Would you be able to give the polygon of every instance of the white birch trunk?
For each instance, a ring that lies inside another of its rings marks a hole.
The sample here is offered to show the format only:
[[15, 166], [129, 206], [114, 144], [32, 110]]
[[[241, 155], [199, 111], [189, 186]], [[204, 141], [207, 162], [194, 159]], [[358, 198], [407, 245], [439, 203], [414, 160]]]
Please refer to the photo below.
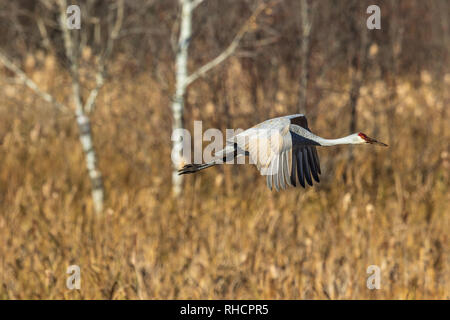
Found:
[[[187, 65], [188, 57], [188, 51], [192, 30], [192, 16], [193, 4], [191, 0], [179, 0], [181, 8], [181, 16], [180, 31], [178, 43], [178, 47], [176, 57], [176, 86], [175, 93], [172, 104], [173, 120], [173, 131], [183, 128], [183, 117], [184, 101], [186, 89], [186, 82], [188, 75]], [[182, 188], [182, 176], [178, 175], [178, 169], [182, 162], [181, 155], [183, 144], [181, 137], [179, 139], [173, 142], [172, 153], [174, 156], [174, 168], [172, 174], [173, 193], [176, 195], [180, 195]]]
[[83, 112], [77, 113], [76, 119], [79, 130], [79, 137], [85, 157], [85, 161], [92, 187], [91, 193], [93, 201], [94, 209], [97, 214], [101, 213], [103, 209], [104, 192], [102, 179], [101, 172], [97, 168], [97, 159], [95, 151], [93, 144], [90, 121], [88, 117]]
[[90, 179], [92, 188], [91, 191], [94, 209], [97, 214], [101, 213], [103, 209], [104, 191], [101, 173], [97, 168], [97, 159], [94, 147], [90, 122], [89, 117], [85, 114], [81, 98], [78, 74], [78, 61], [77, 57], [74, 53], [71, 66], [73, 70], [73, 75], [72, 90], [75, 107], [76, 120], [79, 131], [79, 139], [84, 153], [86, 166], [88, 171], [88, 175]]

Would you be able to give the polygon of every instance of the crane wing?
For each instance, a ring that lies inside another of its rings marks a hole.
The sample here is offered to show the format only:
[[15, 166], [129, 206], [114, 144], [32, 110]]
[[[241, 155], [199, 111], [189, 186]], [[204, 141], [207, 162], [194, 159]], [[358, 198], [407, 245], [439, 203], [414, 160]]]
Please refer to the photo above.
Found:
[[305, 181], [312, 186], [312, 178], [319, 183], [320, 165], [318, 155], [315, 147], [310, 140], [306, 139], [299, 134], [290, 130], [291, 125], [300, 126], [309, 132], [306, 117], [302, 115], [292, 115], [268, 120], [237, 135], [233, 138], [232, 142], [237, 144], [239, 148], [248, 152], [251, 160], [257, 167], [261, 174], [266, 176], [266, 183], [271, 191], [273, 187], [278, 191], [287, 187], [301, 185], [305, 188]]
[[305, 180], [311, 187], [313, 184], [312, 177], [316, 182], [320, 182], [319, 176], [321, 173], [320, 162], [316, 147], [316, 143], [312, 140], [309, 134], [311, 132], [308, 126], [306, 117], [302, 115], [299, 115], [291, 119], [290, 133], [292, 138], [292, 146], [293, 144], [292, 152], [293, 158], [291, 172], [291, 181], [292, 185], [296, 186], [297, 182], [302, 186], [305, 187]]
[[302, 147], [294, 147], [292, 152], [293, 154], [293, 160], [291, 166], [291, 176], [290, 174], [291, 184], [294, 186], [300, 185], [305, 188], [305, 182], [312, 186], [313, 184], [313, 178], [316, 182], [320, 182], [319, 176], [321, 173], [320, 168], [320, 164], [317, 152], [315, 146], [306, 146]]
[[[288, 134], [290, 138], [290, 149], [283, 152], [279, 158], [280, 159], [274, 161], [275, 164], [281, 161], [282, 165], [282, 174], [286, 174], [288, 171], [289, 179], [285, 176], [285, 180], [291, 185], [295, 187], [300, 185], [305, 188], [307, 182], [311, 187], [313, 184], [313, 180], [320, 183], [319, 175], [321, 174], [320, 163], [316, 147], [317, 143], [312, 139], [312, 135], [305, 116], [300, 114], [296, 115], [288, 116], [290, 123]], [[271, 177], [273, 177], [273, 183], [275, 184], [275, 188], [278, 190], [274, 175], [267, 177], [267, 183], [270, 189], [271, 187]]]
[[270, 167], [272, 158], [276, 155], [280, 154], [285, 147], [286, 149], [284, 138], [289, 131], [290, 120], [286, 118], [275, 118], [263, 122], [253, 127], [238, 134], [227, 142], [235, 144], [239, 147], [238, 148], [247, 152], [253, 164], [257, 166], [259, 171], [264, 170]]

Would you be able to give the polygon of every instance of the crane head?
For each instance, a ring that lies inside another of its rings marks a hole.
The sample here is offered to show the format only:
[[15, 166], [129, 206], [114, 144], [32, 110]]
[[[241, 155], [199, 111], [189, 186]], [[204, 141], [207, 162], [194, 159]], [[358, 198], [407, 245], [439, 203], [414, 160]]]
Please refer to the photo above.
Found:
[[362, 139], [364, 143], [367, 143], [380, 145], [385, 147], [389, 146], [387, 144], [380, 142], [375, 139], [369, 137], [365, 134], [361, 132], [359, 134], [358, 132], [358, 137]]

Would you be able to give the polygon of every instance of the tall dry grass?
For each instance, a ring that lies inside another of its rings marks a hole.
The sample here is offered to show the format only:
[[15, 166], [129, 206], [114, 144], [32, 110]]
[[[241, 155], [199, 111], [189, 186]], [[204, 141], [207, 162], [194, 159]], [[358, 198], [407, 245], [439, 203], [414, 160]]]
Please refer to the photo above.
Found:
[[[366, 133], [388, 143], [388, 149], [365, 146], [355, 147], [350, 157], [348, 147], [321, 148], [322, 182], [313, 188], [270, 192], [254, 167], [248, 166], [217, 167], [185, 178], [185, 196], [175, 200], [170, 194], [170, 111], [167, 91], [148, 74], [135, 75], [124, 71], [104, 88], [93, 117], [94, 136], [107, 191], [106, 209], [103, 217], [94, 217], [89, 186], [73, 116], [56, 112], [25, 88], [8, 80], [1, 72], [0, 109], [0, 299], [94, 298], [99, 299], [193, 298], [358, 299], [368, 298], [419, 299], [446, 299], [450, 298], [449, 259], [449, 115], [448, 111], [450, 75], [442, 82], [436, 82], [425, 71], [419, 83], [397, 78], [397, 89], [393, 91], [380, 80], [370, 78], [362, 89], [358, 109], [358, 126]], [[218, 76], [226, 94], [218, 96], [204, 80], [193, 86], [188, 94], [187, 125], [191, 126], [193, 120], [204, 120], [203, 126], [225, 128], [224, 119], [233, 127], [248, 127], [265, 118], [296, 112], [286, 107], [296, 99], [297, 86], [284, 79], [285, 70], [280, 69], [278, 89], [273, 96], [260, 89], [256, 92], [258, 105], [253, 104], [248, 92], [248, 80], [233, 60], [228, 68]], [[327, 137], [348, 135], [348, 79], [342, 76], [340, 90], [312, 92], [320, 98], [311, 111], [310, 126], [315, 133]], [[37, 57], [37, 63], [31, 57], [24, 67], [32, 78], [62, 101], [68, 102], [70, 88], [67, 75], [61, 73], [53, 57]], [[65, 268], [73, 264], [81, 266], [81, 290], [67, 290]], [[381, 269], [381, 290], [369, 290], [366, 286], [368, 265], [378, 265]]]

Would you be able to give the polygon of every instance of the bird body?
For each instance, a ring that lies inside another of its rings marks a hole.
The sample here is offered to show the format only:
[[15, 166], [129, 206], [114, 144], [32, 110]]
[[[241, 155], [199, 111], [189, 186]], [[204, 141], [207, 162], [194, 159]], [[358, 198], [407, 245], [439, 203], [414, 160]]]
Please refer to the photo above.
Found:
[[189, 164], [180, 169], [179, 174], [194, 173], [212, 166], [233, 160], [243, 156], [249, 156], [252, 163], [256, 165], [261, 174], [266, 176], [266, 183], [270, 190], [274, 187], [278, 192], [280, 188], [284, 189], [288, 186], [300, 186], [305, 187], [307, 182], [312, 187], [313, 181], [320, 182], [319, 175], [321, 174], [320, 163], [316, 146], [330, 146], [346, 144], [369, 144], [387, 145], [367, 136], [363, 132], [355, 133], [345, 137], [336, 139], [326, 139], [313, 134], [309, 129], [306, 117], [302, 114], [295, 114], [267, 120], [238, 134], [227, 140], [227, 144], [224, 149], [216, 153], [214, 161], [204, 164]]

